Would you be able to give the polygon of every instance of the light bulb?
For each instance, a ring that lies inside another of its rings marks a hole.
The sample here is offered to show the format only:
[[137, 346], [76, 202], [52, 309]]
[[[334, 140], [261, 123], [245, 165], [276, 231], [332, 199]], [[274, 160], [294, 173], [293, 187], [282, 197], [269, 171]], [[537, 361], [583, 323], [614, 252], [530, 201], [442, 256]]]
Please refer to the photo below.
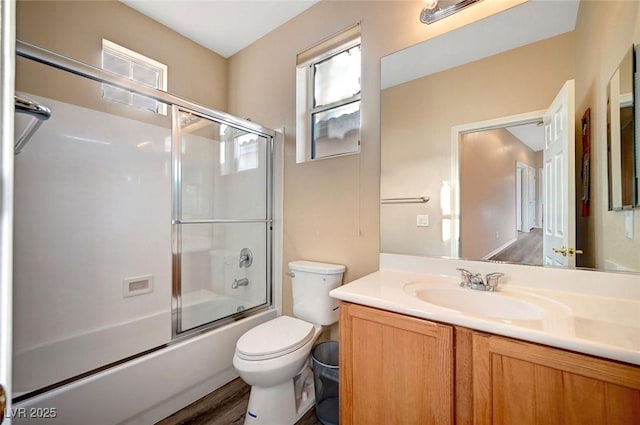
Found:
[[424, 3], [424, 8], [428, 10], [432, 10], [436, 8], [438, 4], [438, 0], [425, 0]]

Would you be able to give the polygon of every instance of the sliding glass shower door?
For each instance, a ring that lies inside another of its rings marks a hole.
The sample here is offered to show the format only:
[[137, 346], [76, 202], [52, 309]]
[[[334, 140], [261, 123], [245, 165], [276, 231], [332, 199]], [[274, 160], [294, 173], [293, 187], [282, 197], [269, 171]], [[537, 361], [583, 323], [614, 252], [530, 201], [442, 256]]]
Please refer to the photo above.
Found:
[[271, 167], [271, 138], [246, 128], [239, 128], [174, 105], [173, 112], [173, 292], [173, 331], [174, 335], [238, 315], [250, 310], [270, 305], [271, 209], [270, 197]]
[[[16, 116], [16, 134], [21, 140], [22, 152], [15, 157], [13, 256], [13, 402], [19, 402], [163, 348], [175, 337], [198, 332], [271, 308], [271, 187], [273, 130], [133, 82], [43, 48], [17, 41], [16, 86], [19, 95], [51, 110], [50, 118], [34, 132], [29, 121]], [[168, 115], [135, 108], [103, 99], [104, 83], [161, 102]]]

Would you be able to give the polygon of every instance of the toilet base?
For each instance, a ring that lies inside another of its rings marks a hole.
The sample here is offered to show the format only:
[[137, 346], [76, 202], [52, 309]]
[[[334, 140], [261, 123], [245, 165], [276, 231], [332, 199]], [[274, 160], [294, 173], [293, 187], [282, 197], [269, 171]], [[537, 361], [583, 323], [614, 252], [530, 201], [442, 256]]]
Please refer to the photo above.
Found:
[[306, 413], [313, 407], [315, 400], [314, 395], [313, 376], [310, 368], [306, 364], [304, 370], [294, 378], [276, 386], [266, 387], [252, 386], [244, 425], [293, 425]]

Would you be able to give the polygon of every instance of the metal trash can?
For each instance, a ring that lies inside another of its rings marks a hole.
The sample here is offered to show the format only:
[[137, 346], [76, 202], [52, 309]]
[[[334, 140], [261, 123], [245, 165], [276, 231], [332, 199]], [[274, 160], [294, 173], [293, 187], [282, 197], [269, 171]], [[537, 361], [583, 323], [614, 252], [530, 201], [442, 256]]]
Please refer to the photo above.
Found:
[[339, 411], [339, 386], [338, 377], [339, 369], [338, 365], [339, 353], [338, 341], [327, 341], [316, 344], [312, 350], [312, 360], [315, 391], [316, 416], [323, 425], [338, 425]]

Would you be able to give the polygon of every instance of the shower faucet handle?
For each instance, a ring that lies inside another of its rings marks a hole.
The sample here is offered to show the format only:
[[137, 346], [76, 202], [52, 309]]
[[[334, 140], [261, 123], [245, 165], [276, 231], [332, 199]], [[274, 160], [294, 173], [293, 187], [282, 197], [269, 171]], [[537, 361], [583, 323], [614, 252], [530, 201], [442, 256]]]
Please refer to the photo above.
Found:
[[247, 268], [251, 266], [253, 261], [253, 255], [250, 249], [248, 248], [243, 248], [240, 253], [239, 263], [239, 267], [242, 268], [244, 267]]

